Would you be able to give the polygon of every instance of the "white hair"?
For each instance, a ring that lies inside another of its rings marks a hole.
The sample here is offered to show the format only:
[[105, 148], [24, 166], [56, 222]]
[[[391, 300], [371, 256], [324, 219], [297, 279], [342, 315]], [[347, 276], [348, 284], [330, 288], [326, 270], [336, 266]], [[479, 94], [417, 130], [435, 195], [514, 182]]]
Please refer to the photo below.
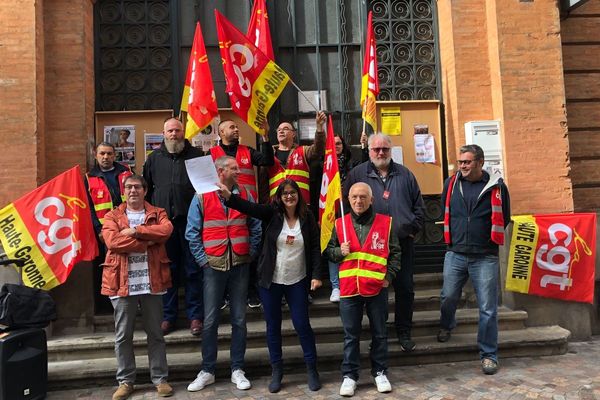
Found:
[[390, 147], [392, 146], [392, 142], [390, 137], [387, 135], [380, 133], [377, 133], [370, 135], [368, 139], [368, 145], [369, 149], [371, 149], [373, 141], [376, 139], [381, 139], [385, 141]]

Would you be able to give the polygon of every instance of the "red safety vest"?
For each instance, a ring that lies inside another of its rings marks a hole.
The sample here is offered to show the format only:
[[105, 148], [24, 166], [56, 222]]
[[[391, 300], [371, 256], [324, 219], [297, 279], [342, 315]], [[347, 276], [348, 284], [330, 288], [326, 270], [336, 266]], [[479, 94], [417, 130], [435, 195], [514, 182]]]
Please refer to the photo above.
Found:
[[[343, 259], [339, 266], [340, 297], [362, 296], [367, 297], [376, 296], [381, 290], [387, 271], [387, 262], [389, 255], [389, 241], [391, 229], [391, 217], [380, 214], [376, 214], [370, 230], [362, 247], [354, 229], [350, 213], [344, 217], [350, 246], [350, 254]], [[336, 221], [336, 232], [341, 242], [343, 235], [342, 221], [339, 217]]]
[[[93, 203], [96, 215], [100, 223], [103, 224], [105, 215], [115, 207], [112, 200], [110, 192], [104, 179], [86, 174], [86, 178], [88, 183], [89, 192]], [[121, 201], [125, 202], [124, 187], [124, 182], [126, 178], [132, 175], [132, 173], [129, 169], [120, 173], [117, 178], [119, 183], [121, 196]]]
[[283, 168], [283, 167], [276, 156], [274, 166], [268, 167], [269, 185], [269, 195], [272, 200], [279, 185], [287, 178], [295, 181], [298, 185], [302, 195], [306, 203], [310, 205], [310, 193], [309, 166], [305, 156], [304, 146], [300, 146], [292, 150], [288, 158], [287, 169]]
[[[236, 155], [236, 159], [240, 172], [238, 183], [240, 187], [244, 188], [250, 192], [254, 200], [257, 200], [256, 180], [255, 171], [252, 163], [250, 149], [246, 146], [242, 145], [238, 145]], [[217, 145], [212, 147], [210, 151], [213, 161], [221, 157], [226, 155], [226, 154], [221, 146]]]
[[[242, 256], [249, 255], [250, 250], [249, 239], [249, 232], [247, 224], [247, 216], [234, 209], [228, 208], [228, 214], [226, 215], [222, 204], [216, 192], [202, 194], [203, 222], [202, 238], [206, 254], [217, 257], [224, 255], [230, 242], [235, 254]], [[247, 192], [242, 189], [240, 193], [241, 198], [247, 199]]]

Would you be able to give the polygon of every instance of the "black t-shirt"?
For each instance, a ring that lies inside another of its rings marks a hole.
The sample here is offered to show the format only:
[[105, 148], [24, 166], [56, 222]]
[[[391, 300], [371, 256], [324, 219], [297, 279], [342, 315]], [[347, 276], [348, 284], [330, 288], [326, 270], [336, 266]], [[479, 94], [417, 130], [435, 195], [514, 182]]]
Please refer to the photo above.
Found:
[[290, 154], [291, 150], [280, 150], [278, 149], [275, 153], [275, 155], [280, 162], [284, 167], [287, 165], [287, 161]]

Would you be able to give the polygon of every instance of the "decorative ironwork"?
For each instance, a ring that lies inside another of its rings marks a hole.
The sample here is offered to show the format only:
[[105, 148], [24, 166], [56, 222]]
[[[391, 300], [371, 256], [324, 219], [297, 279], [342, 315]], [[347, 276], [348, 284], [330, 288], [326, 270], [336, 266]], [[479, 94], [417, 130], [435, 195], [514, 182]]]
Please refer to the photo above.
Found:
[[373, 12], [373, 22], [377, 45], [378, 71], [380, 87], [379, 100], [427, 100], [440, 98], [440, 85], [435, 18], [435, 0], [374, 0], [368, 5]]
[[106, 111], [151, 109], [165, 109], [173, 107], [173, 56], [171, 42], [172, 37], [169, 0], [142, 0], [138, 1], [118, 0], [99, 0], [95, 6], [96, 32], [98, 54], [96, 66], [97, 84], [96, 109]]

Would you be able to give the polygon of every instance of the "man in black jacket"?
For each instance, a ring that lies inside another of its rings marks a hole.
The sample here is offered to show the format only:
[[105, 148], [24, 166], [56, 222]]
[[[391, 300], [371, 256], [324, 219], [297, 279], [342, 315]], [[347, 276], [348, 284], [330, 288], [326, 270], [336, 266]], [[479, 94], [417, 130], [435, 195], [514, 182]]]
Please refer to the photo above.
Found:
[[373, 192], [373, 208], [376, 213], [392, 216], [392, 230], [399, 240], [402, 249], [401, 262], [402, 267], [393, 282], [395, 294], [395, 327], [401, 347], [404, 351], [412, 351], [416, 345], [411, 338], [414, 296], [414, 283], [413, 279], [414, 261], [414, 236], [422, 228], [424, 220], [424, 204], [419, 186], [413, 173], [402, 165], [393, 162], [391, 155], [392, 142], [388, 135], [374, 134], [369, 137], [368, 142], [370, 161], [361, 164], [350, 171], [344, 186], [344, 199], [348, 196], [349, 189], [355, 182], [365, 182], [370, 186]]
[[183, 124], [177, 118], [170, 118], [165, 121], [163, 133], [164, 139], [160, 148], [149, 155], [143, 169], [143, 175], [148, 184], [148, 192], [146, 198], [151, 204], [165, 209], [173, 225], [173, 232], [166, 244], [167, 254], [171, 262], [172, 286], [163, 297], [164, 315], [161, 327], [165, 335], [174, 330], [178, 311], [178, 291], [180, 280], [184, 279], [185, 289], [186, 313], [189, 320], [191, 333], [195, 336], [201, 335], [202, 331], [203, 312], [202, 295], [202, 275], [190, 252], [188, 243], [185, 237], [188, 209], [195, 192], [188, 176], [185, 164], [185, 160], [203, 156], [202, 151], [192, 146], [184, 136]]
[[458, 162], [459, 172], [446, 180], [442, 197], [442, 205], [445, 210], [444, 221], [444, 235], [448, 248], [444, 259], [443, 285], [441, 296], [441, 308], [440, 329], [437, 338], [440, 343], [450, 340], [451, 331], [456, 325], [455, 312], [464, 285], [470, 276], [475, 291], [479, 308], [478, 342], [483, 373], [488, 374], [495, 374], [498, 368], [497, 351], [497, 340], [498, 334], [497, 313], [499, 273], [498, 246], [504, 243], [504, 230], [510, 221], [510, 200], [508, 190], [499, 176], [491, 176], [483, 170], [484, 158], [483, 150], [478, 145], [465, 145], [460, 148]]

